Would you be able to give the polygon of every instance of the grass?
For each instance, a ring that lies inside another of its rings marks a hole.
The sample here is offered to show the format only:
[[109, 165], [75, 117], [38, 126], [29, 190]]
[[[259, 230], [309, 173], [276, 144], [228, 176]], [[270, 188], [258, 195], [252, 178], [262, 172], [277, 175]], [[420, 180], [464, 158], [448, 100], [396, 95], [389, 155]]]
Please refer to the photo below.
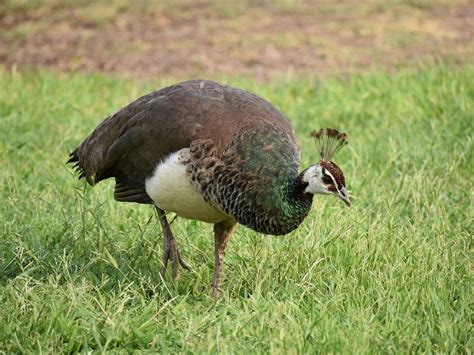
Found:
[[217, 303], [210, 297], [213, 266], [213, 240], [210, 225], [179, 219], [172, 225], [184, 255], [194, 270], [183, 273], [176, 285], [159, 277], [162, 237], [151, 207], [113, 202], [113, 182], [104, 182], [92, 189], [79, 182], [64, 163], [68, 154], [102, 118], [140, 95], [171, 82], [137, 82], [97, 75], [1, 72], [0, 79], [0, 199], [0, 352], [58, 352], [151, 349], [158, 352], [236, 353], [391, 352], [473, 352], [472, 255], [473, 214], [472, 209], [474, 67], [439, 65], [389, 74], [381, 72], [316, 80], [290, 78], [263, 85], [244, 78], [222, 79], [232, 84], [250, 89], [264, 96], [291, 117], [301, 144], [304, 167], [315, 161], [317, 154], [308, 134], [314, 127], [333, 126], [348, 131], [350, 143], [336, 160], [345, 172], [354, 203], [350, 210], [334, 198], [316, 197], [311, 214], [297, 231], [283, 237], [264, 236], [240, 226], [231, 243], [225, 260], [223, 298]]

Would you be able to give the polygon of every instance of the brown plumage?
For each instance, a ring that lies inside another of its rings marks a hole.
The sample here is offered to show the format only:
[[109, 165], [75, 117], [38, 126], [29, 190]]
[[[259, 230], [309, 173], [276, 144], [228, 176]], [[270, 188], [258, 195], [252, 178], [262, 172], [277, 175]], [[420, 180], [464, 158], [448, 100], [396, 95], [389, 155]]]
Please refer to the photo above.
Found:
[[[299, 172], [299, 150], [292, 126], [287, 118], [267, 101], [249, 92], [206, 80], [194, 80], [177, 84], [143, 96], [104, 120], [71, 154], [68, 162], [75, 163], [75, 170], [91, 184], [113, 177], [116, 182], [114, 196], [117, 201], [155, 204], [164, 235], [163, 276], [169, 259], [173, 262], [173, 279], [178, 275], [178, 266], [189, 268], [181, 257], [163, 210], [173, 211], [188, 218], [195, 218], [215, 224], [216, 265], [214, 281], [214, 294], [218, 297], [220, 290], [220, 274], [223, 252], [238, 222], [255, 230], [269, 234], [285, 234], [296, 228], [303, 220], [309, 211], [314, 193], [323, 192], [310, 190], [314, 177]], [[324, 146], [325, 151], [335, 153], [338, 148]], [[320, 133], [320, 138], [329, 133]]]
[[[255, 139], [259, 138], [259, 131], [274, 129], [287, 140], [291, 151], [299, 152], [294, 132], [288, 119], [269, 103], [261, 98], [248, 92], [206, 80], [193, 80], [165, 88], [142, 97], [123, 108], [103, 121], [71, 154], [70, 162], [78, 162], [77, 167], [91, 185], [110, 177], [115, 177], [117, 184], [116, 196], [119, 201], [146, 203], [152, 203], [144, 189], [144, 181], [151, 173], [159, 161], [171, 153], [190, 146], [192, 141], [210, 139], [218, 157], [223, 156], [225, 150], [231, 143], [238, 144], [233, 139], [248, 131], [255, 132]], [[289, 157], [299, 166], [299, 155]]]
[[340, 189], [345, 186], [345, 179], [342, 170], [333, 162], [329, 161], [321, 160], [319, 164], [330, 172], [334, 178], [336, 182], [336, 185], [330, 187], [330, 191], [335, 191], [336, 187]]

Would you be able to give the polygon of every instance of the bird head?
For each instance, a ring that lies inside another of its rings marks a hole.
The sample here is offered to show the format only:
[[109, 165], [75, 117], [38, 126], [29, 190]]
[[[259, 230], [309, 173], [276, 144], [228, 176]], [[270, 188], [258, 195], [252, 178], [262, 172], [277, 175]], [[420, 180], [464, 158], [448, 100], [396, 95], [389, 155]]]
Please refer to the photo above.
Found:
[[351, 205], [345, 184], [345, 179], [342, 171], [331, 159], [343, 146], [347, 144], [347, 134], [341, 133], [334, 129], [328, 128], [312, 132], [311, 135], [315, 140], [319, 149], [321, 159], [319, 163], [311, 166], [303, 172], [303, 181], [307, 184], [305, 192], [313, 194], [319, 194], [334, 195], [340, 198], [347, 206]]

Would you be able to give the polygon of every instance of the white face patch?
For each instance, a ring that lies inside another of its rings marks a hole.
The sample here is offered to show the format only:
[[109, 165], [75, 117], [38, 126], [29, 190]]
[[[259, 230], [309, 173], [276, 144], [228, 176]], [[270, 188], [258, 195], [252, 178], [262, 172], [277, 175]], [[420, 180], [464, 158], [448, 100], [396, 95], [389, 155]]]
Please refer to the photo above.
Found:
[[331, 173], [326, 169], [325, 172], [326, 175], [330, 177], [334, 185], [339, 192], [338, 184], [337, 184], [335, 179]]
[[[303, 181], [309, 183], [305, 190], [305, 192], [313, 194], [332, 194], [332, 192], [327, 190], [326, 184], [322, 180], [323, 177], [322, 168], [318, 163], [308, 168], [305, 172], [303, 176]], [[333, 181], [335, 181], [333, 176], [326, 170], [326, 174], [330, 176]]]

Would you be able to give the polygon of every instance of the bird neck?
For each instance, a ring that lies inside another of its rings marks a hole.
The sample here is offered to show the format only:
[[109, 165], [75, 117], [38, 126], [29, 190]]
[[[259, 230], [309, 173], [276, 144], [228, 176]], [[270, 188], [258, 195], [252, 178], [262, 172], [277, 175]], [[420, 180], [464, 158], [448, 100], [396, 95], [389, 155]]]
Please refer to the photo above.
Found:
[[303, 180], [303, 173], [292, 177], [285, 183], [281, 185], [279, 189], [272, 194], [272, 207], [263, 211], [255, 210], [255, 214], [250, 223], [243, 223], [264, 234], [279, 235], [287, 234], [297, 228], [302, 222], [309, 212], [311, 208], [313, 198], [313, 194], [305, 192], [307, 185]]
[[305, 190], [308, 184], [303, 181], [303, 172], [288, 182], [285, 193], [282, 194], [281, 209], [281, 215], [280, 215], [282, 226], [286, 226], [286, 233], [295, 229], [299, 226], [310, 211], [313, 199], [313, 194], [305, 192]]

